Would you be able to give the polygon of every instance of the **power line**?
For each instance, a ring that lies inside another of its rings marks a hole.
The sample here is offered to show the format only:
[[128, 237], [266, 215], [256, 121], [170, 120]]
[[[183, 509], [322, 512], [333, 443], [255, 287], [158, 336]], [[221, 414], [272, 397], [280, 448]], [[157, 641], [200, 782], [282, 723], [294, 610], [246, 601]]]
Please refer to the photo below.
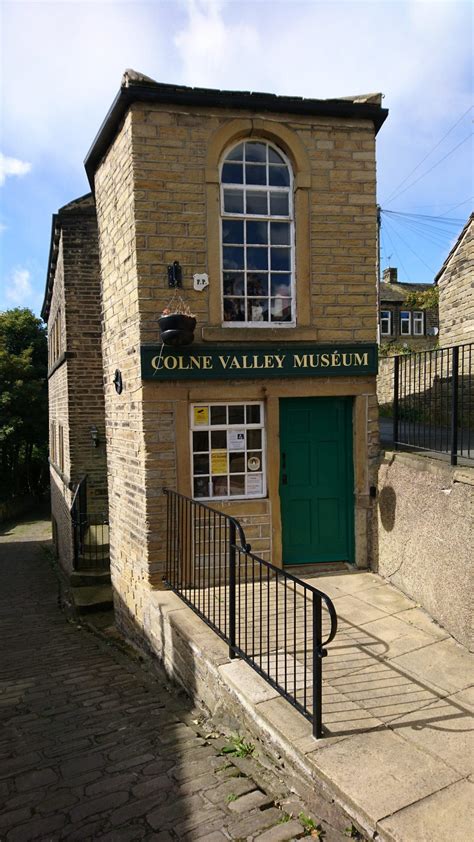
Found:
[[[397, 259], [403, 270], [408, 281], [409, 277], [403, 262], [400, 256], [393, 240], [387, 227], [384, 228], [386, 229], [382, 229], [382, 233], [387, 236], [389, 240], [393, 250], [397, 258]], [[388, 220], [385, 221], [388, 222]]]
[[395, 234], [397, 235], [402, 242], [412, 253], [429, 271], [434, 273], [436, 271], [426, 263], [411, 247], [396, 229], [393, 229]]
[[425, 172], [406, 187], [395, 195], [391, 197], [391, 200], [394, 201], [405, 192], [410, 189], [428, 174], [441, 163], [445, 160], [452, 154], [461, 146], [474, 135], [472, 132], [468, 135], [440, 159], [431, 167]]
[[386, 201], [389, 202], [392, 198], [393, 194], [397, 192], [401, 186], [406, 183], [406, 182], [411, 176], [427, 159], [441, 144], [446, 138], [457, 126], [471, 110], [474, 107], [471, 105], [462, 115], [455, 123], [438, 142], [424, 157], [402, 181], [398, 185], [392, 192]]
[[445, 216], [452, 211], [460, 207], [468, 202], [472, 201], [473, 198], [474, 200], [474, 196], [472, 196], [462, 202], [459, 203], [459, 204], [449, 208], [445, 213], [443, 216]]

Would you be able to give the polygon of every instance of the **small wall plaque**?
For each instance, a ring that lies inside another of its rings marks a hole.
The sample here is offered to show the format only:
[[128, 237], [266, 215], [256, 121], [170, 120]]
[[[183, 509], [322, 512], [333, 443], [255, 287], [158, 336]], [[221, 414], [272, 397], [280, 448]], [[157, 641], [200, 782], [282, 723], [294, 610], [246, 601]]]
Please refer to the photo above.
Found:
[[204, 273], [198, 274], [197, 273], [193, 275], [193, 286], [196, 291], [201, 291], [205, 289], [209, 285], [209, 281], [208, 274]]

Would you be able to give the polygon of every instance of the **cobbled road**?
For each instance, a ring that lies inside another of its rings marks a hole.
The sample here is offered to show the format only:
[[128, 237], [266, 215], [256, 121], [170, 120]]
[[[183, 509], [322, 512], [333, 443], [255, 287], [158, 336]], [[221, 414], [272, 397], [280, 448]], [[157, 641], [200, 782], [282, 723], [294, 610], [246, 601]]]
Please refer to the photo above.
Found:
[[[172, 840], [259, 840], [263, 842], [281, 842], [302, 837], [308, 831], [297, 818], [304, 806], [288, 793], [277, 776], [251, 758], [241, 758], [219, 753], [228, 740], [212, 732], [212, 725], [202, 720], [183, 694], [168, 685], [159, 674], [84, 627], [68, 621], [58, 607], [58, 584], [44, 548], [50, 531], [47, 521], [30, 521], [0, 533], [0, 842], [27, 842], [31, 840], [153, 840], [157, 842]], [[343, 839], [342, 832], [326, 825], [325, 841]]]

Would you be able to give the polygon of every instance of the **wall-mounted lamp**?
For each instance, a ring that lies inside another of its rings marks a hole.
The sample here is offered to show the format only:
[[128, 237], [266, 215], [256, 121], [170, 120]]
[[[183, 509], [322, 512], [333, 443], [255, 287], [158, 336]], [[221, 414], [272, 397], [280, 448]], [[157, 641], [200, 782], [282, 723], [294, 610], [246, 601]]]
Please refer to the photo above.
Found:
[[167, 269], [168, 281], [168, 288], [182, 288], [182, 269], [179, 263], [176, 259], [172, 264], [168, 265]]
[[98, 447], [99, 445], [99, 433], [96, 427], [95, 426], [91, 426], [90, 431], [91, 438], [93, 446], [94, 447]]

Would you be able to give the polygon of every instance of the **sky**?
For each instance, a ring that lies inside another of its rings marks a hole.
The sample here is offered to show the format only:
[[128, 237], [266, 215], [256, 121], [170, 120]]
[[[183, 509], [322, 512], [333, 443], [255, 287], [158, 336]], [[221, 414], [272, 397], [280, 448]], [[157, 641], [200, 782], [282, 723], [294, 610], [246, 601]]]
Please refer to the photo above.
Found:
[[0, 310], [21, 306], [40, 312], [45, 286], [52, 214], [69, 201], [90, 191], [82, 162], [119, 88], [124, 69], [133, 68], [161, 82], [322, 98], [381, 91], [390, 113], [377, 138], [378, 200], [382, 208], [381, 267], [397, 266], [401, 281], [431, 282], [471, 212], [473, 196], [473, 72], [472, 61], [473, 13], [471, 4], [462, 0], [267, 0], [155, 0], [149, 3], [138, 0], [0, 0], [1, 99], [0, 115]]

